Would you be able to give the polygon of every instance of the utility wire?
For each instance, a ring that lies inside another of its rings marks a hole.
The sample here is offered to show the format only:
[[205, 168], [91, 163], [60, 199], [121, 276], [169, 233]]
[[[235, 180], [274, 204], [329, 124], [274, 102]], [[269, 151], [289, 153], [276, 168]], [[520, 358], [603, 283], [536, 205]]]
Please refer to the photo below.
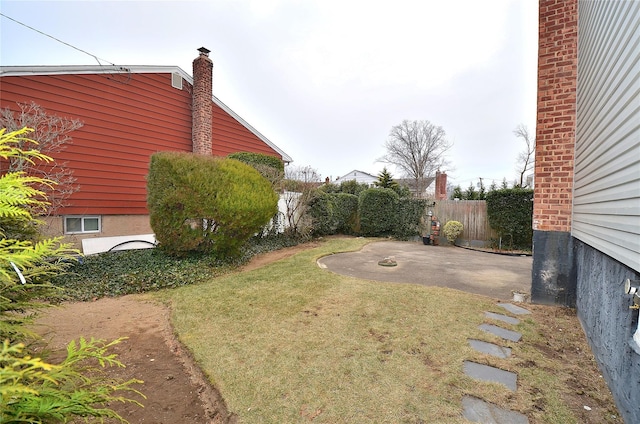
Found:
[[90, 53], [61, 40], [46, 33], [17, 20], [6, 15], [0, 12], [0, 16], [2, 16], [21, 25], [38, 33], [45, 36], [50, 38], [58, 42], [81, 52], [85, 54], [94, 58], [101, 67], [102, 65], [101, 60], [115, 66], [115, 64], [107, 60], [98, 58], [97, 56]]

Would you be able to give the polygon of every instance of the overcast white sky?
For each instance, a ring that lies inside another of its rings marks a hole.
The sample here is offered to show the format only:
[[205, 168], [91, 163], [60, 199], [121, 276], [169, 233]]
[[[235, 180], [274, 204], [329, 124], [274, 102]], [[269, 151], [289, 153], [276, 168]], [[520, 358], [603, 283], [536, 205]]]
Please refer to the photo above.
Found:
[[[100, 58], [102, 64], [131, 65], [176, 65], [192, 75], [192, 61], [201, 45], [209, 49], [214, 65], [214, 94], [294, 159], [294, 165], [314, 167], [323, 177], [337, 178], [355, 169], [376, 175], [385, 165], [376, 161], [385, 153], [384, 143], [391, 128], [405, 119], [426, 120], [443, 127], [454, 146], [449, 153], [449, 181], [465, 188], [473, 181], [515, 180], [517, 155], [525, 146], [512, 133], [521, 122], [535, 133], [538, 0], [395, 0], [391, 1], [325, 0], [106, 1], [0, 1], [0, 12]], [[0, 21], [0, 65], [90, 65], [99, 63], [94, 58], [1, 16]], [[402, 176], [390, 167], [394, 177]]]

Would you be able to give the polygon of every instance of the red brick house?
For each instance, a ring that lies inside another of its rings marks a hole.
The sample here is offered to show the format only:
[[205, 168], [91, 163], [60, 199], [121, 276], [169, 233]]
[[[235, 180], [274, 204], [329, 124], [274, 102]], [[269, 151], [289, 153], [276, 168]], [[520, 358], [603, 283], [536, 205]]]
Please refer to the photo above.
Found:
[[241, 151], [260, 153], [277, 157], [287, 164], [291, 158], [212, 94], [212, 63], [205, 48], [201, 48], [199, 56], [193, 62], [193, 78], [178, 67], [160, 66], [56, 66], [0, 67], [0, 107], [18, 111], [18, 103], [35, 102], [52, 114], [82, 120], [84, 126], [70, 134], [74, 141], [54, 159], [67, 163], [81, 189], [71, 196], [66, 207], [49, 220], [51, 234], [65, 234], [73, 241], [94, 237], [146, 235], [151, 233], [146, 205], [146, 179], [150, 155], [158, 151], [190, 151], [201, 154], [224, 155]]

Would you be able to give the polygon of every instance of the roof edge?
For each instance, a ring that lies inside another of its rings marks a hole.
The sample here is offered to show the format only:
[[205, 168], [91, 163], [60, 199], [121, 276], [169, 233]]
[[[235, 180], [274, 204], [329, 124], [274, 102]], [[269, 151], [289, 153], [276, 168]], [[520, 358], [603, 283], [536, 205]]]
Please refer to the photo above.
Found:
[[[0, 66], [0, 77], [11, 76], [65, 75], [72, 74], [92, 74], [135, 73], [177, 73], [193, 86], [193, 77], [177, 66], [156, 66], [144, 65], [124, 66], [110, 65], [106, 66], [102, 65], [57, 65], [53, 66]], [[292, 158], [257, 130], [214, 95], [212, 93], [212, 101], [218, 106], [235, 119], [247, 129], [281, 156], [282, 160], [287, 163], [293, 162]]]
[[136, 65], [132, 66], [104, 65], [44, 65], [42, 66], [38, 65], [36, 66], [0, 66], [0, 77], [7, 76], [47, 75], [86, 74], [102, 74], [125, 73], [177, 73], [192, 83], [192, 77], [178, 66], [156, 66]]

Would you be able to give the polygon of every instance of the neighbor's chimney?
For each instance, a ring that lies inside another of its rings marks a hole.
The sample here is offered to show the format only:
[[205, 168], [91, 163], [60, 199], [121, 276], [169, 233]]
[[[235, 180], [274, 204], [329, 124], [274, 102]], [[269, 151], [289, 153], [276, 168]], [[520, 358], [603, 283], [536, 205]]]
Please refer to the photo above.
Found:
[[447, 191], [446, 187], [447, 181], [447, 174], [436, 171], [436, 182], [435, 180], [436, 187], [436, 200], [447, 200]]
[[192, 106], [192, 149], [193, 153], [208, 155], [212, 155], [212, 72], [213, 64], [208, 55], [210, 51], [202, 46], [197, 50], [201, 53], [193, 62], [193, 83]]

